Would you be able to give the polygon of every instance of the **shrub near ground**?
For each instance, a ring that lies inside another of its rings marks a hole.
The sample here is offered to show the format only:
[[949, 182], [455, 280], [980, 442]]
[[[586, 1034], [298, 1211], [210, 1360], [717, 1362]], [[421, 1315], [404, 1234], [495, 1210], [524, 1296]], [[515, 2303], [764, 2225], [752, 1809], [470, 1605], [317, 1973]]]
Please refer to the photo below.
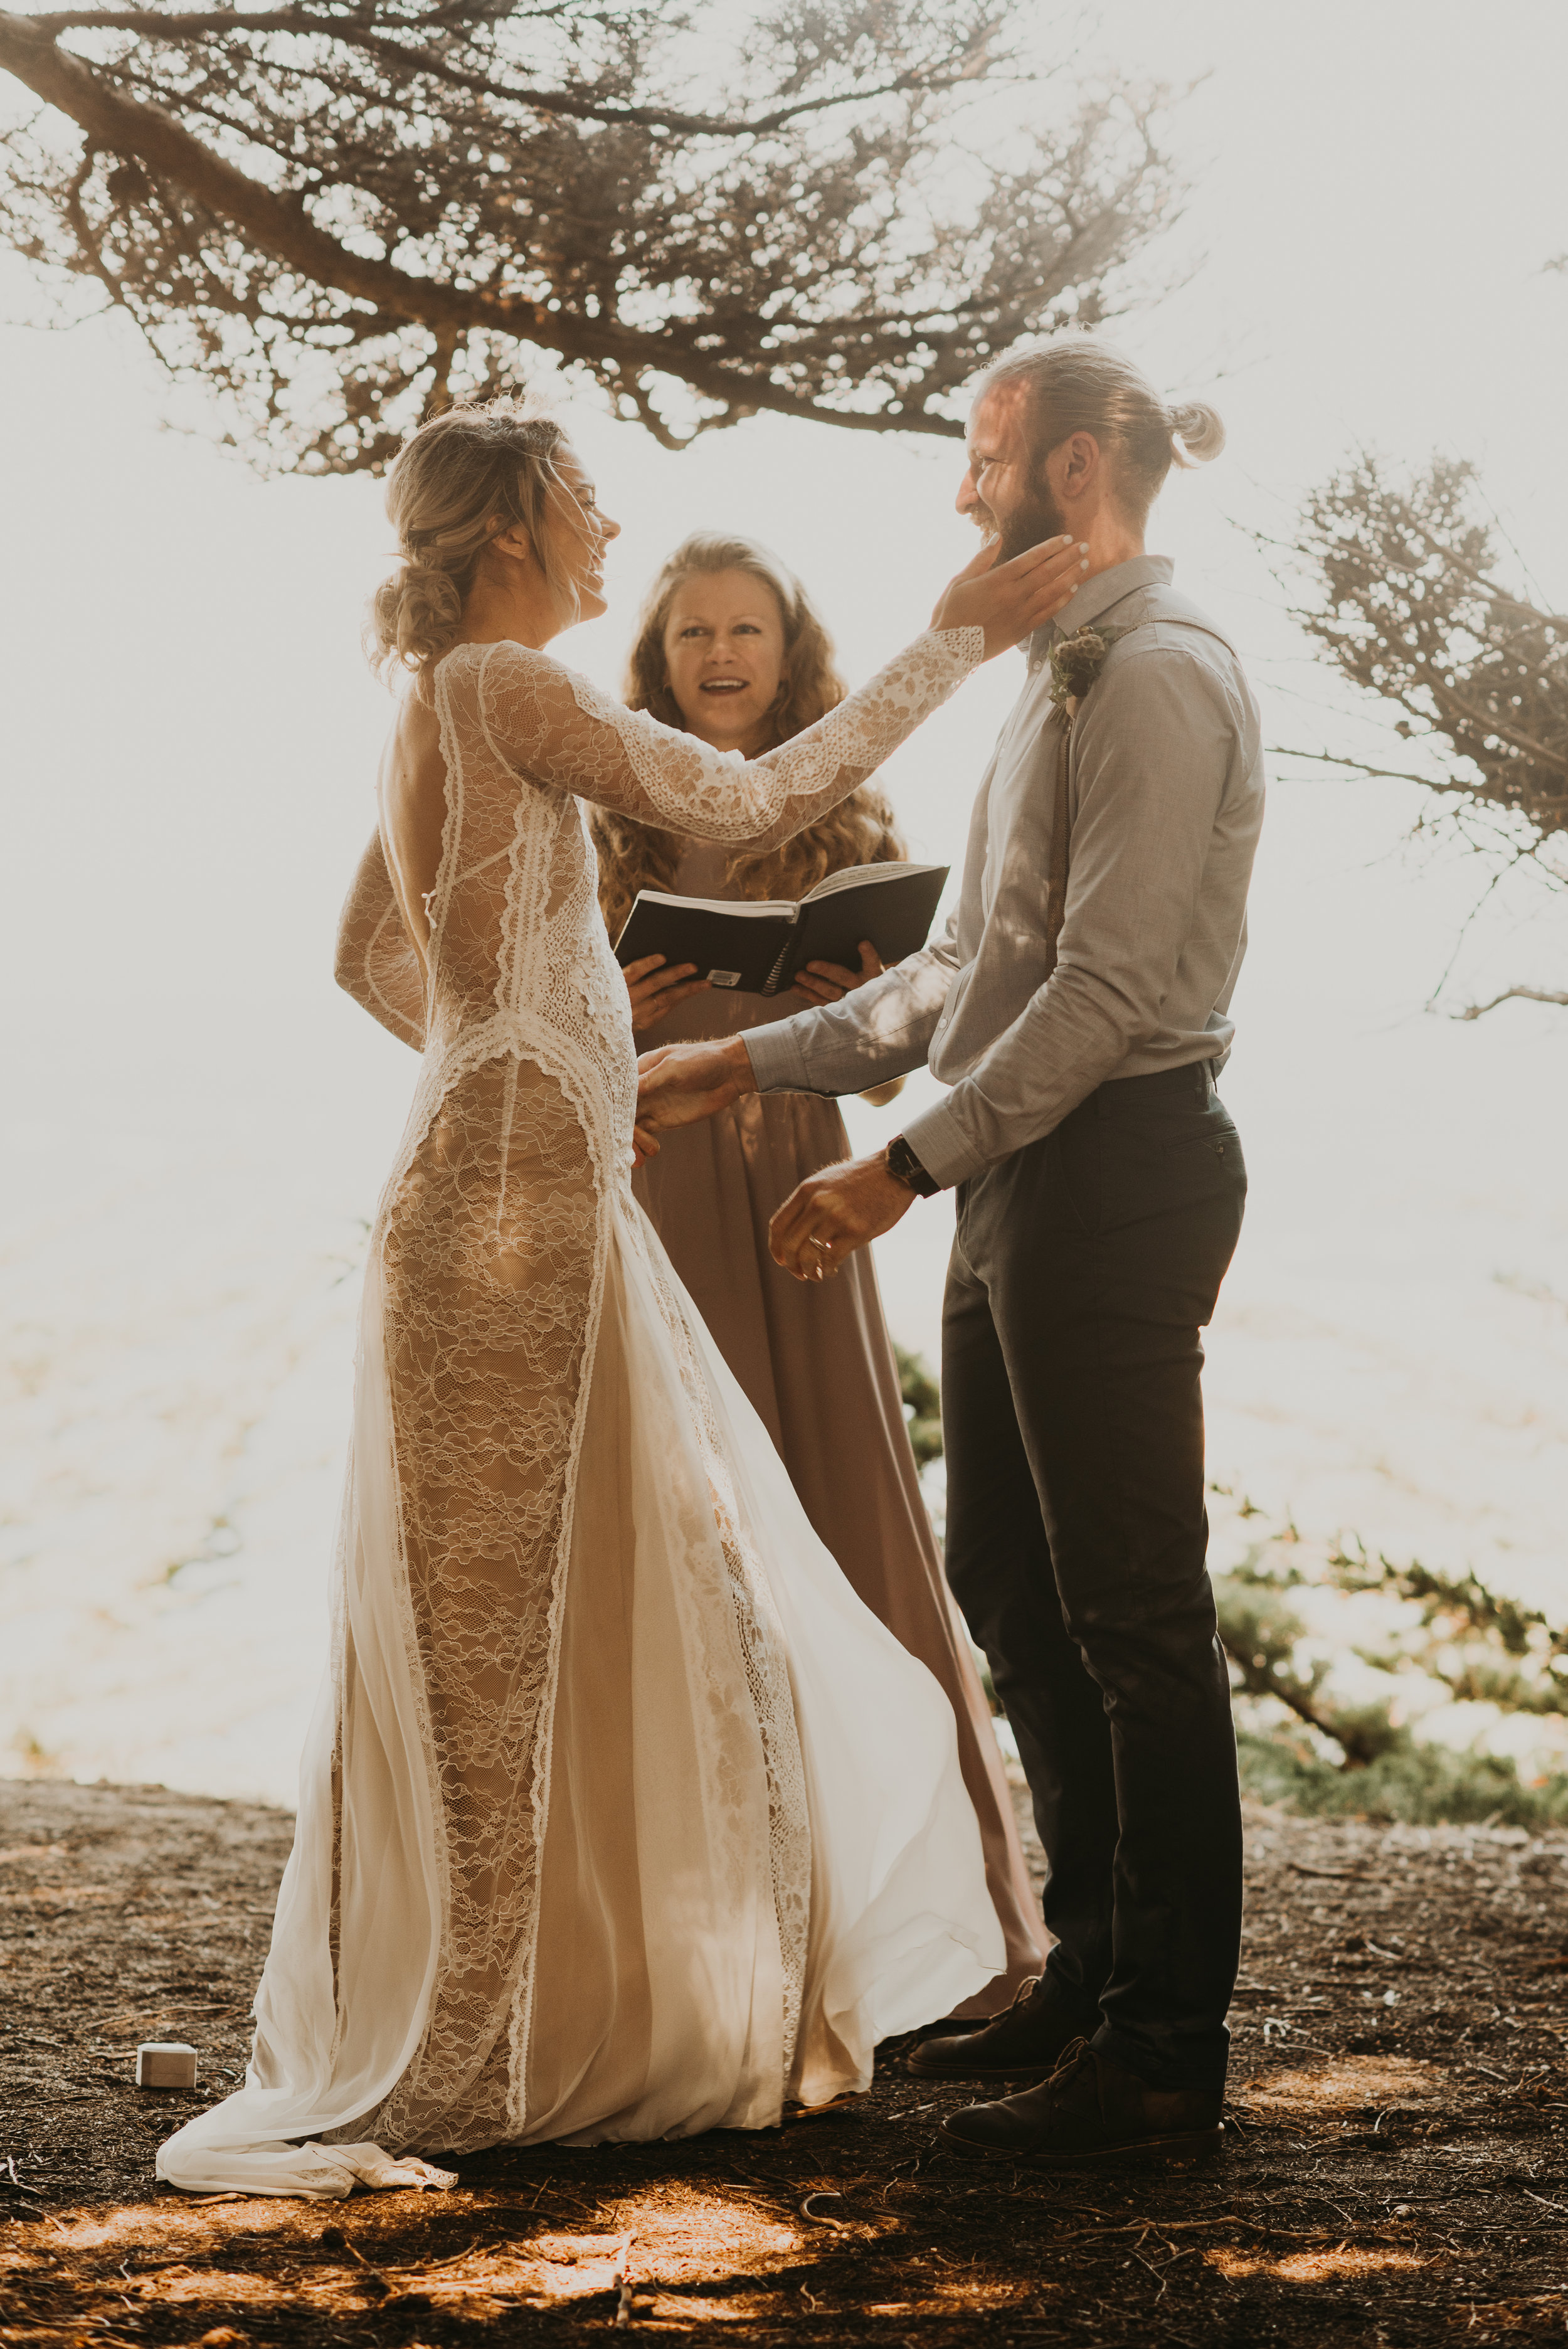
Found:
[[[1568, 1634], [1541, 1611], [1491, 1590], [1474, 1575], [1437, 1572], [1417, 1560], [1398, 1564], [1351, 1537], [1313, 1546], [1286, 1526], [1250, 1544], [1231, 1571], [1214, 1578], [1220, 1627], [1235, 1691], [1243, 1786], [1258, 1798], [1326, 1816], [1355, 1816], [1411, 1823], [1480, 1822], [1537, 1829], [1568, 1821], [1568, 1775], [1562, 1770], [1561, 1726], [1568, 1718]], [[1553, 1744], [1527, 1769], [1488, 1741], [1523, 1723]], [[1423, 1710], [1446, 1713], [1447, 1741], [1418, 1733]], [[1263, 1513], [1216, 1487], [1243, 1522]]]
[[[1217, 1481], [1209, 1489], [1218, 1523], [1215, 1553], [1236, 1552], [1231, 1568], [1213, 1576], [1221, 1638], [1231, 1667], [1243, 1790], [1260, 1801], [1315, 1814], [1411, 1823], [1478, 1822], [1537, 1829], [1568, 1822], [1568, 1774], [1561, 1766], [1563, 1741], [1522, 1775], [1515, 1757], [1488, 1745], [1500, 1724], [1535, 1721], [1548, 1733], [1568, 1722], [1568, 1633], [1538, 1610], [1491, 1589], [1472, 1573], [1450, 1574], [1391, 1560], [1348, 1535], [1328, 1544], [1306, 1542], [1293, 1523], [1272, 1526], [1252, 1500]], [[923, 1356], [896, 1348], [906, 1422], [922, 1471], [943, 1458], [939, 1387]], [[1468, 1723], [1468, 1744], [1419, 1736], [1411, 1712], [1453, 1708], [1448, 1723]], [[994, 1712], [1002, 1712], [982, 1659], [977, 1658]], [[939, 1496], [927, 1493], [940, 1528]], [[1352, 1693], [1346, 1666], [1359, 1667]], [[1247, 1539], [1253, 1519], [1267, 1529]]]

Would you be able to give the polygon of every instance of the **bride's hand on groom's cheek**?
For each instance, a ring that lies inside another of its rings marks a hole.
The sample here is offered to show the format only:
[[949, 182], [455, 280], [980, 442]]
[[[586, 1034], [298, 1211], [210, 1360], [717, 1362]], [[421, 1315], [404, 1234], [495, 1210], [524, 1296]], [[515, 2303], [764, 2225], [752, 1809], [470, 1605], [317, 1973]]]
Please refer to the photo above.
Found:
[[933, 628], [948, 629], [979, 626], [985, 632], [985, 657], [988, 659], [1019, 643], [1062, 611], [1081, 585], [1088, 569], [1088, 547], [1066, 535], [1041, 543], [1006, 562], [998, 562], [996, 541], [988, 541], [966, 566], [950, 581], [933, 613]]

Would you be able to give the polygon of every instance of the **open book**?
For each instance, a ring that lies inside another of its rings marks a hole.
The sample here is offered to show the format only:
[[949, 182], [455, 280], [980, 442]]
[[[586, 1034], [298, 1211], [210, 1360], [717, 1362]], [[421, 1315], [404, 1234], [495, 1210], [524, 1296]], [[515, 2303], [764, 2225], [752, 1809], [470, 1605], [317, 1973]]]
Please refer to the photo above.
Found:
[[799, 901], [711, 900], [640, 890], [614, 950], [622, 966], [651, 954], [664, 954], [668, 964], [691, 963], [711, 985], [771, 997], [789, 986], [796, 971], [813, 960], [860, 969], [860, 940], [869, 938], [890, 968], [924, 945], [949, 868], [901, 863], [882, 863], [846, 868], [827, 877]]

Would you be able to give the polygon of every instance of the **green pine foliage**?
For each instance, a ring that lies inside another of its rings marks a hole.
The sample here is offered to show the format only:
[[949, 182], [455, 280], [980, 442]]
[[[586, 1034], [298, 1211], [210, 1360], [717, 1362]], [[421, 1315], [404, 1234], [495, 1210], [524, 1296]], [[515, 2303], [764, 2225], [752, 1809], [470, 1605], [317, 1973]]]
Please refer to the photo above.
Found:
[[923, 1356], [895, 1344], [894, 1350], [906, 1423], [917, 1465], [922, 1469], [944, 1455], [939, 1386]]
[[1243, 1790], [1254, 1800], [1322, 1816], [1350, 1816], [1413, 1824], [1472, 1823], [1538, 1829], [1568, 1821], [1568, 1776], [1558, 1775], [1535, 1787], [1525, 1783], [1512, 1759], [1472, 1749], [1460, 1751], [1414, 1738], [1407, 1728], [1392, 1731], [1389, 1745], [1369, 1764], [1354, 1771], [1309, 1749], [1304, 1741], [1279, 1731], [1272, 1734], [1242, 1729], [1237, 1733]]
[[[1483, 1738], [1502, 1721], [1568, 1719], [1568, 1629], [1469, 1574], [1444, 1574], [1416, 1560], [1397, 1562], [1348, 1536], [1315, 1549], [1288, 1523], [1251, 1542], [1237, 1564], [1213, 1577], [1221, 1640], [1232, 1671], [1243, 1789], [1255, 1799], [1324, 1816], [1357, 1816], [1415, 1824], [1480, 1823], [1538, 1829], [1568, 1821], [1568, 1774], [1557, 1768], [1528, 1775], [1511, 1756], [1488, 1750]], [[921, 1355], [895, 1346], [903, 1406], [920, 1466], [943, 1457], [939, 1385]], [[1419, 1735], [1410, 1718], [1429, 1703], [1480, 1707], [1473, 1742], [1463, 1748]], [[1248, 1498], [1212, 1487], [1241, 1523], [1264, 1516]], [[1341, 1685], [1354, 1665], [1364, 1685], [1352, 1695]], [[982, 1673], [994, 1711], [1001, 1712], [986, 1672]], [[1334, 1630], [1323, 1634], [1326, 1593]], [[1304, 1605], [1321, 1619], [1309, 1625]]]
[[[1484, 1705], [1492, 1718], [1568, 1716], [1568, 1633], [1538, 1611], [1492, 1591], [1476, 1577], [1441, 1575], [1416, 1560], [1400, 1564], [1344, 1538], [1312, 1565], [1293, 1527], [1253, 1545], [1236, 1568], [1214, 1579], [1221, 1632], [1238, 1700], [1238, 1734], [1243, 1785], [1257, 1798], [1326, 1816], [1353, 1815], [1412, 1822], [1482, 1821], [1536, 1828], [1568, 1819], [1568, 1775], [1554, 1771], [1528, 1781], [1511, 1757], [1491, 1752], [1479, 1740], [1460, 1749], [1418, 1736], [1406, 1715], [1405, 1699], [1423, 1689], [1439, 1703]], [[1315, 1638], [1296, 1602], [1312, 1591], [1329, 1591], [1346, 1602], [1340, 1651]], [[1377, 1693], [1351, 1701], [1336, 1691], [1336, 1665], [1352, 1658], [1377, 1677]]]

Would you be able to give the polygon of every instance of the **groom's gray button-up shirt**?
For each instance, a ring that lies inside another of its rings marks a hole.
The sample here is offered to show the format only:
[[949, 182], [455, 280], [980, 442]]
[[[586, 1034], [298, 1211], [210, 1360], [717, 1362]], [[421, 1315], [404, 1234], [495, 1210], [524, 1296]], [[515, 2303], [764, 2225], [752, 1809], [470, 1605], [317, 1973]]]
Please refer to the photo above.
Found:
[[[1141, 556], [1089, 579], [1052, 626], [1031, 639], [1026, 684], [1000, 737], [975, 802], [957, 912], [939, 940], [840, 1001], [745, 1035], [759, 1089], [855, 1094], [925, 1061], [951, 1092], [903, 1129], [932, 1175], [950, 1186], [1049, 1132], [1101, 1082], [1223, 1056], [1234, 1032], [1227, 1010], [1244, 950], [1246, 895], [1263, 812], [1264, 780], [1259, 712], [1233, 648], [1204, 615], [1171, 588], [1169, 560]], [[1046, 975], [1046, 906], [1059, 734], [1049, 696], [1049, 643], [1096, 622], [1123, 631], [1075, 720], [1070, 781], [1070, 866], [1057, 968]]]

